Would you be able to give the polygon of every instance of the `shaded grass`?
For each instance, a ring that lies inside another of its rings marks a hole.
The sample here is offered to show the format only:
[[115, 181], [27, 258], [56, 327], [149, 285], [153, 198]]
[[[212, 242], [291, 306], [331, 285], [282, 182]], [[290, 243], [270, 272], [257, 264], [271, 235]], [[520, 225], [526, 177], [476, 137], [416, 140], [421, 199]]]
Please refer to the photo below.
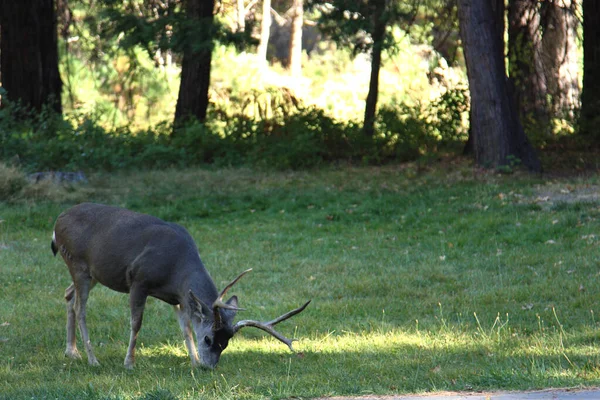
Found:
[[[0, 375], [0, 398], [77, 398], [96, 399], [277, 398], [398, 393], [449, 390], [518, 389], [600, 384], [600, 359], [595, 349], [598, 342], [599, 254], [598, 203], [536, 201], [536, 191], [546, 183], [540, 178], [479, 176], [464, 166], [448, 166], [423, 173], [409, 165], [404, 167], [331, 169], [311, 172], [270, 173], [247, 170], [205, 170], [165, 171], [92, 177], [89, 188], [54, 189], [50, 200], [26, 190], [0, 207], [0, 325]], [[62, 294], [70, 279], [63, 263], [50, 255], [48, 245], [55, 217], [68, 206], [82, 200], [108, 202], [147, 212], [185, 225], [197, 240], [203, 260], [219, 287], [246, 267], [255, 270], [234, 288], [246, 310], [241, 318], [268, 319], [313, 298], [309, 309], [280, 326], [285, 333], [300, 338], [297, 355], [290, 354], [284, 346], [260, 332], [247, 329], [234, 339], [215, 371], [191, 370], [172, 308], [156, 300], [149, 301], [140, 340], [136, 370], [129, 372], [122, 367], [128, 338], [128, 298], [100, 287], [93, 290], [88, 307], [88, 323], [101, 368], [63, 358], [65, 316]], [[552, 181], [553, 186], [595, 184], [594, 177], [586, 180]]]

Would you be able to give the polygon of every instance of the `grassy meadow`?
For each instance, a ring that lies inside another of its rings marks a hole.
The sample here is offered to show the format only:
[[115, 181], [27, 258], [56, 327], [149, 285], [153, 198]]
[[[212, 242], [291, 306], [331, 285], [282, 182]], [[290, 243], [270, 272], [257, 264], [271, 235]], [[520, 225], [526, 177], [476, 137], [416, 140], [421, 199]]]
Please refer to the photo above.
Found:
[[[0, 399], [217, 399], [310, 398], [317, 396], [415, 393], [445, 390], [483, 390], [591, 386], [600, 384], [599, 324], [600, 320], [600, 213], [598, 177], [556, 178], [482, 173], [463, 163], [446, 162], [437, 166], [339, 167], [306, 172], [268, 172], [244, 169], [146, 171], [89, 176], [89, 184], [73, 187], [43, 183], [27, 185], [0, 205]], [[267, 320], [312, 299], [305, 312], [277, 326], [280, 332], [298, 338], [294, 355], [283, 344], [255, 329], [247, 328], [232, 340], [215, 371], [192, 370], [172, 307], [150, 298], [139, 338], [136, 369], [129, 371], [122, 366], [129, 336], [128, 297], [99, 286], [92, 291], [88, 305], [88, 327], [101, 367], [64, 357], [66, 316], [63, 294], [71, 279], [61, 259], [52, 257], [49, 245], [55, 218], [63, 210], [83, 200], [124, 206], [185, 225], [198, 243], [202, 259], [220, 288], [245, 268], [255, 269], [231, 290], [240, 298], [241, 318]]]

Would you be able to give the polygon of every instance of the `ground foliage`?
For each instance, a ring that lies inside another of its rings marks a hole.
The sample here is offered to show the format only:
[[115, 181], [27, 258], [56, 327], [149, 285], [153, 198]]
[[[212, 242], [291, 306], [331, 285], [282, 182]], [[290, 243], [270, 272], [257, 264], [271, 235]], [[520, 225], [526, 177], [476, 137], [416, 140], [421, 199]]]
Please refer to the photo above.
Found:
[[[564, 178], [483, 172], [463, 162], [445, 161], [441, 163], [378, 167], [349, 167], [290, 172], [269, 172], [252, 169], [193, 169], [93, 174], [86, 186], [58, 185], [49, 182], [29, 183], [20, 169], [3, 166], [0, 193], [10, 190], [0, 205], [0, 398], [165, 399], [219, 399], [304, 398], [328, 395], [382, 394], [450, 390], [526, 389], [549, 387], [595, 386], [600, 384], [600, 360], [597, 350], [600, 243], [598, 233], [599, 206], [597, 177]], [[287, 352], [286, 347], [257, 331], [245, 331], [233, 340], [215, 371], [191, 370], [173, 310], [159, 301], [150, 300], [140, 336], [138, 364], [132, 372], [122, 367], [128, 336], [127, 297], [102, 288], [92, 291], [88, 311], [88, 324], [101, 366], [96, 368], [63, 357], [65, 315], [63, 291], [70, 281], [64, 264], [50, 255], [49, 242], [55, 217], [66, 208], [81, 201], [96, 201], [125, 206], [186, 225], [198, 243], [203, 260], [220, 287], [246, 267], [255, 270], [234, 288], [246, 310], [242, 318], [267, 319], [312, 298], [310, 308], [280, 328], [299, 339], [296, 356]]]
[[459, 90], [447, 93], [426, 109], [402, 105], [396, 108], [385, 108], [379, 114], [377, 124], [380, 134], [374, 138], [365, 138], [358, 123], [337, 121], [315, 106], [306, 106], [285, 91], [276, 90], [267, 96], [251, 96], [235, 107], [214, 107], [206, 124], [192, 122], [174, 133], [171, 124], [164, 123], [145, 130], [133, 131], [128, 126], [106, 129], [91, 114], [68, 120], [49, 111], [39, 114], [27, 113], [17, 104], [9, 104], [0, 110], [0, 160], [16, 164], [29, 171], [52, 170], [112, 170], [138, 168], [184, 167], [195, 165], [240, 166], [245, 165], [281, 169], [299, 169], [339, 162], [366, 164], [379, 164], [391, 161], [413, 160], [427, 154], [433, 154], [440, 148], [459, 148], [465, 139], [461, 129], [466, 106], [465, 93]]

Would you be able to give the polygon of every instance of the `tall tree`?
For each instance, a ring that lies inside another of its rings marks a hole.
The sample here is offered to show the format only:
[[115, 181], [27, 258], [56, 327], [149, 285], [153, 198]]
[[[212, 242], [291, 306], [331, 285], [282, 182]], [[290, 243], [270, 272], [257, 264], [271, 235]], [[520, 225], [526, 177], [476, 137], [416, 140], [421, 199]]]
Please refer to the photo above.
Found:
[[393, 25], [400, 25], [407, 21], [412, 21], [419, 8], [415, 6], [419, 2], [403, 2], [388, 0], [364, 0], [360, 1], [350, 0], [307, 0], [309, 7], [320, 7], [321, 15], [319, 19], [319, 26], [322, 31], [341, 44], [352, 48], [354, 54], [371, 53], [371, 70], [369, 88], [365, 106], [364, 126], [363, 131], [367, 137], [373, 137], [379, 85], [379, 73], [381, 66], [383, 50], [392, 48], [396, 44], [387, 27]]
[[583, 90], [581, 101], [580, 132], [584, 134], [592, 136], [597, 143], [600, 143], [600, 2], [597, 0], [583, 0], [583, 41], [584, 63]]
[[541, 21], [543, 33], [542, 43], [543, 63], [543, 68], [545, 72], [548, 91], [551, 101], [552, 112], [556, 115], [562, 115], [573, 116], [573, 110], [579, 108], [580, 102], [579, 69], [577, 46], [577, 30], [580, 24], [577, 17], [578, 1], [574, 0], [554, 0], [543, 3], [542, 17]]
[[245, 31], [245, 16], [246, 14], [245, 9], [244, 0], [237, 0], [236, 5], [236, 14], [237, 32], [241, 32]]
[[459, 21], [471, 97], [471, 132], [476, 162], [481, 166], [495, 168], [509, 165], [512, 158], [520, 160], [529, 170], [540, 171], [541, 165], [533, 148], [527, 138], [519, 121], [518, 113], [511, 97], [510, 88], [507, 82], [504, 65], [504, 56], [501, 35], [503, 31], [499, 26], [501, 19], [497, 13], [504, 13], [503, 4], [496, 0], [483, 0], [479, 1], [459, 0], [458, 5]]
[[174, 125], [179, 126], [190, 118], [195, 118], [200, 121], [205, 121], [209, 100], [209, 91], [214, 29], [214, 0], [185, 0], [186, 22], [183, 27], [186, 31], [179, 34], [186, 36], [183, 42], [183, 53], [180, 88], [175, 113]]
[[373, 43], [371, 57], [371, 68], [369, 89], [365, 104], [364, 125], [363, 129], [366, 136], [370, 137], [374, 136], [374, 125], [376, 117], [376, 110], [378, 98], [379, 86], [379, 76], [386, 29], [385, 10], [386, 4], [386, 0], [370, 0], [369, 4], [372, 8], [373, 27], [372, 36]]
[[266, 65], [266, 61], [268, 45], [269, 41], [271, 24], [271, 0], [263, 0], [262, 5], [262, 13], [261, 30], [259, 44], [257, 50], [257, 56], [263, 66]]
[[549, 127], [549, 116], [546, 98], [547, 90], [541, 55], [542, 35], [540, 28], [540, 14], [538, 8], [538, 0], [510, 0], [508, 4], [508, 69], [511, 82], [514, 86], [516, 105], [519, 111], [519, 116], [524, 126], [533, 130], [547, 131]]
[[0, 0], [0, 51], [2, 55], [0, 62], [0, 67], [2, 79], [2, 86], [6, 90], [8, 98], [13, 101], [20, 101], [22, 105], [40, 111], [48, 104], [55, 112], [62, 113], [61, 101], [62, 83], [59, 72], [58, 61], [57, 32], [55, 6], [53, 0]]
[[291, 73], [291, 75], [297, 77], [301, 75], [302, 62], [302, 38], [303, 16], [303, 0], [293, 0], [291, 11], [291, 26], [290, 39], [289, 54], [288, 67]]

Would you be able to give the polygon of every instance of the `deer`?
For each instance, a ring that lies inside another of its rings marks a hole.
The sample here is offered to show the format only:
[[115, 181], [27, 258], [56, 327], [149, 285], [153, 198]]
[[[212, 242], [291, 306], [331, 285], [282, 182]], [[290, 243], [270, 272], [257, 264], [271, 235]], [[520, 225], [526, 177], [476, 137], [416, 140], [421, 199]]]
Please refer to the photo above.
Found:
[[97, 283], [115, 291], [129, 294], [131, 334], [123, 366], [129, 369], [134, 368], [136, 343], [141, 326], [146, 302], [149, 295], [174, 306], [189, 356], [193, 367], [215, 368], [230, 339], [243, 328], [250, 327], [261, 329], [286, 344], [293, 353], [293, 341], [275, 330], [274, 326], [302, 312], [311, 301], [270, 321], [242, 320], [234, 324], [234, 318], [239, 310], [237, 296], [224, 300], [227, 293], [241, 278], [253, 269], [246, 269], [219, 292], [213, 280], [201, 260], [197, 246], [189, 232], [181, 225], [164, 221], [156, 217], [122, 208], [94, 203], [83, 203], [66, 210], [57, 217], [52, 237], [51, 248], [55, 256], [59, 253], [67, 266], [73, 282], [65, 290], [67, 314], [65, 356], [76, 359], [81, 359], [76, 342], [76, 323], [79, 329], [89, 365], [99, 366], [92, 347], [86, 322], [86, 305], [90, 291]]

